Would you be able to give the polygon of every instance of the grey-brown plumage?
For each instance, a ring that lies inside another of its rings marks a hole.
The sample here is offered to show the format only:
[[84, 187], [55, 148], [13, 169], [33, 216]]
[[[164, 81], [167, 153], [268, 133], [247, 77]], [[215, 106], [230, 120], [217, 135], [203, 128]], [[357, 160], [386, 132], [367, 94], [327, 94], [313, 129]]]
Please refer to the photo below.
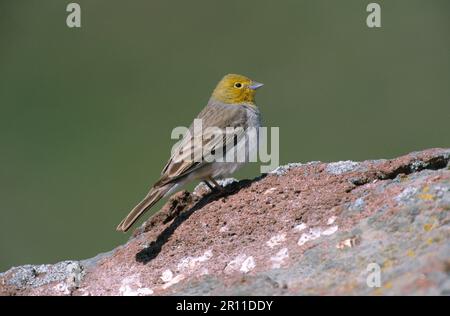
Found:
[[[259, 111], [253, 101], [253, 97], [248, 101], [249, 95], [245, 95], [245, 103], [230, 103], [213, 94], [208, 104], [199, 114], [196, 119], [202, 119], [202, 134], [195, 135], [193, 123], [184, 137], [162, 171], [160, 179], [156, 182], [142, 201], [132, 209], [117, 227], [118, 231], [127, 231], [140, 216], [154, 205], [163, 197], [173, 192], [178, 188], [194, 180], [202, 180], [215, 182], [214, 178], [219, 178], [229, 175], [238, 169], [244, 163], [240, 162], [210, 162], [203, 160], [197, 161], [193, 159], [198, 154], [202, 155], [213, 150], [221, 150], [225, 153], [236, 148], [236, 135], [226, 135], [220, 139], [208, 134], [208, 127], [216, 127], [223, 131], [228, 127], [236, 128], [241, 127], [237, 139], [245, 139], [245, 134], [249, 127], [260, 127]], [[217, 90], [221, 84], [230, 85], [229, 89], [232, 89], [237, 81], [249, 89], [257, 89], [251, 85], [256, 83], [243, 76], [233, 75], [232, 79], [225, 76], [219, 84]], [[195, 143], [194, 138], [199, 139], [203, 147], [192, 147]]]

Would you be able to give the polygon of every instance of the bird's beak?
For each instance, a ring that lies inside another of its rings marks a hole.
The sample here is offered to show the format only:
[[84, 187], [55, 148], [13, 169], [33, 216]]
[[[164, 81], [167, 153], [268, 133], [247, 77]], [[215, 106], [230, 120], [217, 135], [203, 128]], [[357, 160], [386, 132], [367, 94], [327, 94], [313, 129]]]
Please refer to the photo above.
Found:
[[255, 90], [263, 86], [265, 84], [253, 81], [251, 85], [249, 87], [250, 89]]

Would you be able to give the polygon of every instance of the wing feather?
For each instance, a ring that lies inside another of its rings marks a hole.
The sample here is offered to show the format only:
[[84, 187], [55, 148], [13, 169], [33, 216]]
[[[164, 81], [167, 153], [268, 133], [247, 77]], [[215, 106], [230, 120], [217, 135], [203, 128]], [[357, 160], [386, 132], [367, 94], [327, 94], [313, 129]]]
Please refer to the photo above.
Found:
[[[209, 103], [196, 118], [202, 120], [202, 129], [201, 133], [195, 130], [193, 123], [190, 127], [188, 133], [186, 133], [166, 165], [163, 169], [161, 178], [156, 185], [164, 185], [177, 180], [204, 166], [210, 162], [204, 160], [204, 154], [213, 153], [217, 150], [224, 153], [231, 148], [233, 148], [233, 142], [244, 136], [246, 127], [246, 111], [243, 106]], [[217, 137], [213, 130], [207, 128], [210, 127], [215, 127], [223, 133], [224, 137]], [[227, 127], [242, 127], [242, 129], [236, 129], [237, 133], [225, 133]], [[194, 146], [201, 143], [203, 147]], [[193, 159], [200, 157], [202, 159]]]

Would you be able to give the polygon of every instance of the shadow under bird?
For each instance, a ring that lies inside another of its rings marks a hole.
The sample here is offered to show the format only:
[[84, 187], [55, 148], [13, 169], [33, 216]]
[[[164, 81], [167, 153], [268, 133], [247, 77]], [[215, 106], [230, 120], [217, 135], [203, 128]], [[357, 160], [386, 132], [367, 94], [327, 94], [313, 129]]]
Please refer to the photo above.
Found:
[[[246, 144], [255, 144], [251, 146], [246, 146], [245, 159], [236, 161], [212, 161], [208, 159], [191, 159], [198, 156], [203, 157], [203, 153], [218, 150], [225, 156], [228, 151], [240, 150], [244, 139], [250, 135], [246, 132], [251, 128], [257, 128], [261, 125], [260, 112], [255, 102], [255, 93], [263, 84], [252, 80], [245, 76], [236, 74], [228, 74], [222, 78], [214, 90], [205, 108], [196, 117], [202, 121], [201, 135], [195, 135], [194, 123], [190, 125], [189, 132], [184, 135], [163, 169], [160, 178], [153, 186], [143, 200], [133, 208], [117, 227], [118, 231], [126, 232], [138, 219], [143, 214], [162, 198], [168, 196], [184, 185], [195, 180], [204, 181], [210, 189], [221, 189], [216, 180], [230, 175], [248, 161], [248, 157], [258, 148], [258, 133], [254, 133], [249, 137], [257, 137], [251, 141], [247, 139]], [[223, 131], [224, 138], [212, 137], [209, 126]], [[229, 136], [226, 131], [227, 127], [233, 128], [236, 132]], [[199, 143], [193, 139], [200, 139]]]

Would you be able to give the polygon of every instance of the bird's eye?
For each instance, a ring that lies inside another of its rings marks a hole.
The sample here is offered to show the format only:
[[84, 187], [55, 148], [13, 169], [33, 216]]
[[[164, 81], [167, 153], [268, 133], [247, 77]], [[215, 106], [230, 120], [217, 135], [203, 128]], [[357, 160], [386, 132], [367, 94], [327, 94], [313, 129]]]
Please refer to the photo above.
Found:
[[242, 86], [243, 85], [239, 82], [236, 82], [234, 85], [235, 88], [241, 88]]

